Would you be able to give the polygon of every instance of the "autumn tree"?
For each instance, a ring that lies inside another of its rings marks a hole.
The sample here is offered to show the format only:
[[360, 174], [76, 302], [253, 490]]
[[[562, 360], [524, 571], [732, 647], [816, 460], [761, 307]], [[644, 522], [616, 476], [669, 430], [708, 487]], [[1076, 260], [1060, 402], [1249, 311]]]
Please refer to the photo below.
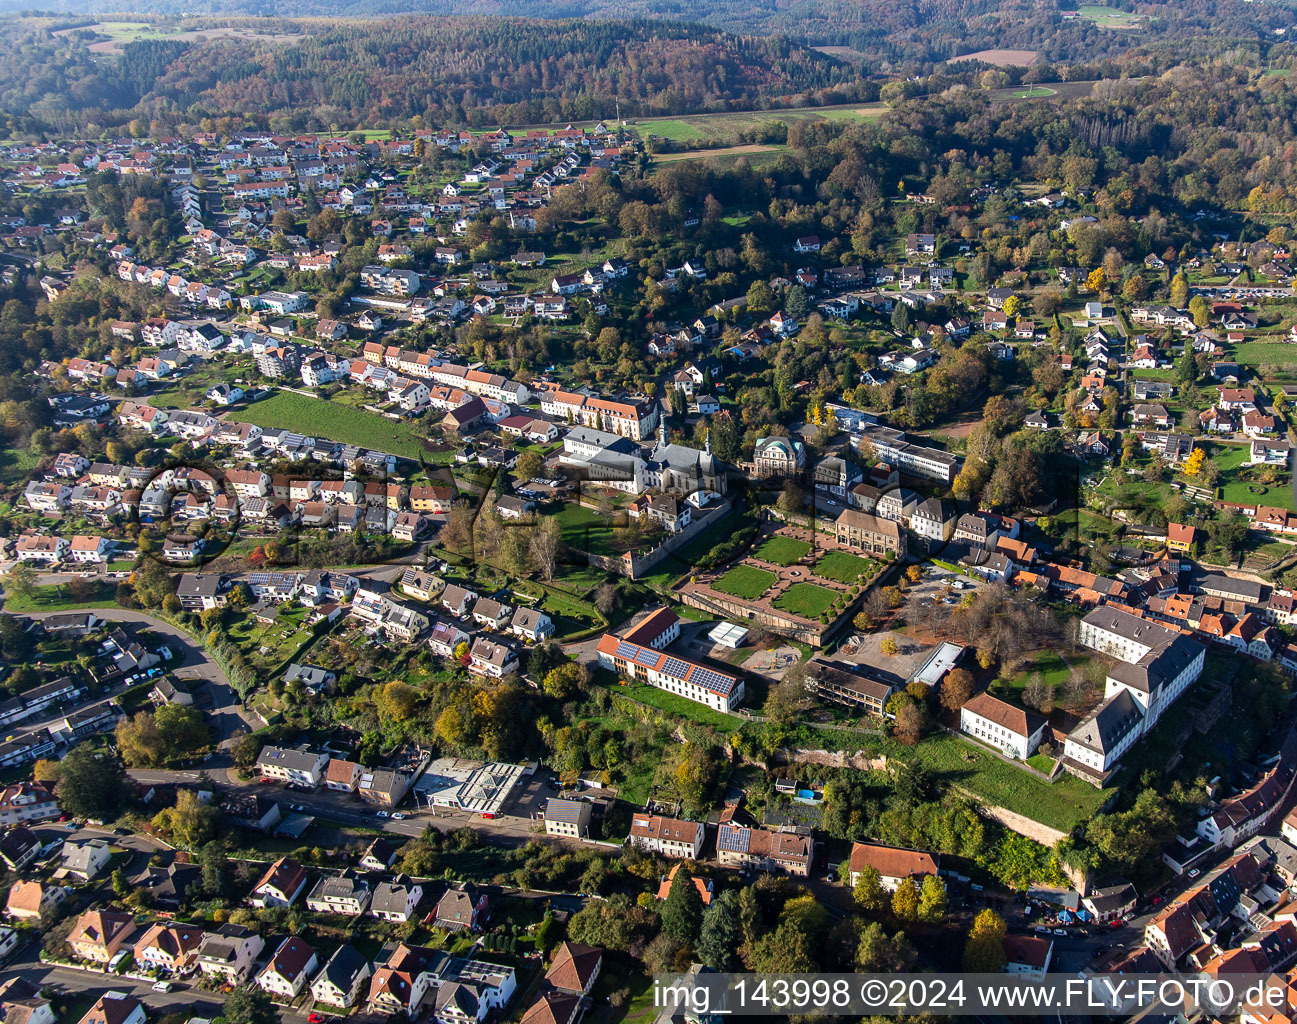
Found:
[[907, 878], [902, 880], [892, 894], [891, 901], [891, 910], [898, 920], [905, 921], [912, 921], [917, 918], [919, 906], [919, 890], [913, 879]]
[[966, 669], [956, 668], [947, 673], [940, 687], [940, 701], [943, 708], [952, 713], [958, 713], [972, 696], [974, 691], [975, 685], [974, 677]]
[[1004, 940], [1007, 930], [1004, 920], [994, 911], [988, 908], [979, 912], [970, 931], [965, 947], [963, 958], [963, 969], [970, 973], [997, 973], [1004, 967], [1005, 959]]
[[925, 875], [920, 886], [917, 912], [919, 919], [930, 923], [939, 921], [945, 916], [947, 908], [947, 898], [945, 884], [941, 878], [935, 875]]
[[865, 865], [858, 874], [856, 882], [853, 888], [853, 898], [855, 903], [865, 910], [876, 911], [880, 910], [886, 905], [887, 893], [881, 882], [881, 875], [877, 868], [871, 865]]
[[181, 789], [177, 791], [175, 806], [162, 809], [151, 822], [177, 845], [190, 850], [196, 849], [215, 837], [221, 811], [215, 805], [201, 800], [196, 792], [190, 789]]
[[375, 707], [381, 715], [393, 721], [405, 721], [413, 715], [418, 699], [418, 691], [409, 685], [398, 680], [393, 680], [376, 689], [373, 696]]

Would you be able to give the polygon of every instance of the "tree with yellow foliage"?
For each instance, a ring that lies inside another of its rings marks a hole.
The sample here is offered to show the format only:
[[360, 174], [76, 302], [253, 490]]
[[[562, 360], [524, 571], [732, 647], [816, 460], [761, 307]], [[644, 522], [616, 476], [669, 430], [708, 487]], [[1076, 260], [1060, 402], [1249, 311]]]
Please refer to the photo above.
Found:
[[1206, 455], [1204, 450], [1200, 448], [1194, 448], [1191, 454], [1186, 461], [1184, 469], [1185, 475], [1192, 477], [1197, 477], [1201, 472], [1206, 459]]
[[1100, 267], [1091, 272], [1087, 277], [1085, 283], [1086, 288], [1091, 291], [1097, 292], [1101, 290], [1106, 282], [1106, 276], [1102, 267]]

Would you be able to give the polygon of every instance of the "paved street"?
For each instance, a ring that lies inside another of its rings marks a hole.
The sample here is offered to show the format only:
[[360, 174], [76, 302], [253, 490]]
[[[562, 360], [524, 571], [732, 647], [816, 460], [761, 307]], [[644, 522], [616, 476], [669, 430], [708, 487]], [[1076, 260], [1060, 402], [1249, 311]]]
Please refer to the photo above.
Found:
[[405, 837], [419, 837], [428, 826], [448, 832], [468, 825], [480, 832], [487, 843], [506, 848], [521, 846], [534, 839], [561, 841], [544, 835], [542, 824], [530, 818], [530, 811], [542, 809], [548, 797], [558, 793], [539, 777], [529, 778], [502, 813], [491, 820], [459, 810], [403, 807], [396, 812], [407, 816], [403, 819], [379, 818], [376, 811], [352, 795], [326, 789], [306, 793], [289, 790], [278, 784], [261, 784], [255, 779], [248, 781], [241, 780], [221, 762], [215, 761], [201, 769], [178, 771], [156, 770], [129, 770], [131, 777], [143, 783], [172, 783], [191, 785], [201, 781], [205, 772], [217, 783], [229, 789], [260, 792], [289, 805], [304, 807], [304, 812], [336, 824], [373, 828]]
[[[143, 626], [166, 638], [166, 642], [176, 656], [176, 660], [168, 666], [177, 678], [208, 684], [212, 695], [212, 706], [207, 715], [221, 743], [225, 744], [238, 729], [256, 730], [263, 724], [256, 715], [243, 709], [224, 671], [191, 636], [179, 628], [141, 611], [115, 608], [94, 609], [94, 614], [108, 621]], [[61, 612], [31, 612], [23, 616], [39, 620]]]

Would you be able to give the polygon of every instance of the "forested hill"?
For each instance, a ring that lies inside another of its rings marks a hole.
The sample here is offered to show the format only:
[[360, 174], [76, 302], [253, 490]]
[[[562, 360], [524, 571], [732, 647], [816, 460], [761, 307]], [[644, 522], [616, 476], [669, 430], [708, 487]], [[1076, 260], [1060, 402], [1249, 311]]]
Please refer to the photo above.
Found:
[[0, 106], [19, 114], [37, 114], [47, 121], [86, 120], [99, 111], [162, 104], [190, 115], [308, 113], [349, 123], [422, 115], [431, 123], [462, 120], [516, 124], [563, 119], [611, 116], [619, 101], [625, 115], [666, 114], [810, 101], [836, 88], [831, 98], [848, 101], [858, 98], [858, 73], [848, 64], [781, 38], [740, 37], [695, 24], [659, 21], [552, 21], [481, 17], [405, 18], [345, 22], [323, 31], [319, 22], [297, 25], [309, 34], [290, 43], [247, 37], [132, 42], [115, 61], [87, 51], [83, 34], [11, 36], [0, 39]]
[[[900, 63], [936, 61], [987, 48], [1022, 48], [1038, 50], [1046, 60], [1072, 62], [1108, 57], [1151, 42], [1212, 38], [1230, 43], [1273, 38], [1276, 30], [1294, 28], [1296, 0], [1106, 0], [1101, 10], [1127, 11], [1136, 16], [1135, 29], [1114, 29], [1096, 17], [1063, 16], [1081, 6], [1074, 0], [211, 0], [202, 7], [205, 15], [223, 17], [381, 17], [404, 14], [511, 16], [532, 19], [649, 19], [695, 22], [743, 35], [784, 35], [812, 45], [850, 46], [872, 60]], [[180, 16], [195, 9], [181, 0], [130, 0], [129, 8], [145, 14]], [[51, 0], [43, 8], [83, 14], [128, 6], [100, 0]], [[24, 10], [24, 0], [0, 0], [0, 10]]]

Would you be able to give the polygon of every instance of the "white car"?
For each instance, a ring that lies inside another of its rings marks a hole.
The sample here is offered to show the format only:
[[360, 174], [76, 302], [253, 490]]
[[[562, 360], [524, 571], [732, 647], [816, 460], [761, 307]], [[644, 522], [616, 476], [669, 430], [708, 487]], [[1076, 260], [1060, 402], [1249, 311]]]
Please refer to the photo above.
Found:
[[405, 820], [406, 816], [402, 813], [393, 813], [390, 817], [394, 820]]
[[173, 988], [173, 984], [169, 981], [158, 981], [152, 985], [152, 990], [156, 992], [165, 993], [171, 992]]

